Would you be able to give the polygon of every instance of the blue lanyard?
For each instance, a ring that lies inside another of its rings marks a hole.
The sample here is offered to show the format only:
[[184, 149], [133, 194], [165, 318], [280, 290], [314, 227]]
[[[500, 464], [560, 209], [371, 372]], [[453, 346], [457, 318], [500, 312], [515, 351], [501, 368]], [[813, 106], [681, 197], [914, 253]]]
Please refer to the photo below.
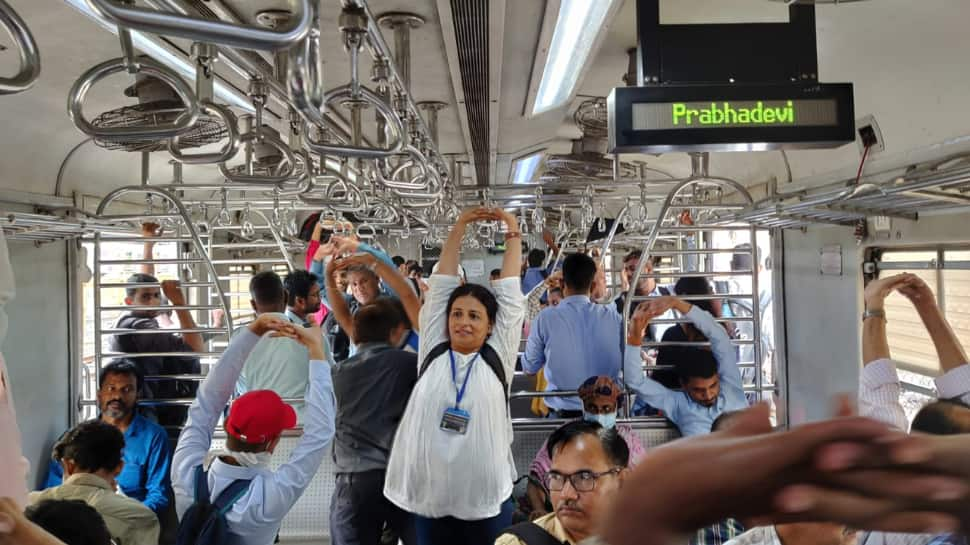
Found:
[[453, 351], [449, 348], [449, 353], [451, 365], [452, 376], [456, 389], [456, 400], [455, 409], [459, 408], [461, 400], [463, 399], [471, 372], [474, 364], [477, 360], [480, 353], [476, 353], [475, 357], [470, 362], [463, 382], [460, 388], [458, 387], [456, 363]]

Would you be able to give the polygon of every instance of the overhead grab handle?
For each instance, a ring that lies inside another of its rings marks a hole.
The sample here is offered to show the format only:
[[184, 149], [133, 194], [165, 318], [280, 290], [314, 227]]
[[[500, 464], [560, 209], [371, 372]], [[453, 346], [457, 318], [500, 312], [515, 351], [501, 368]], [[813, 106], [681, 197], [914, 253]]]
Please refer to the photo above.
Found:
[[229, 160], [237, 154], [240, 144], [240, 133], [238, 129], [236, 116], [228, 107], [219, 105], [212, 101], [214, 72], [211, 65], [218, 58], [218, 52], [212, 44], [195, 43], [192, 47], [192, 52], [196, 62], [196, 96], [199, 102], [201, 113], [210, 117], [218, 117], [227, 130], [228, 142], [219, 152], [196, 154], [182, 154], [179, 147], [179, 137], [175, 136], [169, 141], [168, 151], [175, 161], [186, 164], [211, 164], [222, 163]]
[[326, 107], [324, 85], [322, 77], [319, 57], [320, 37], [318, 18], [314, 16], [314, 24], [306, 37], [298, 44], [289, 50], [288, 71], [288, 82], [290, 95], [295, 107], [308, 123], [323, 126], [329, 123], [323, 114]]
[[282, 153], [281, 168], [276, 174], [238, 174], [231, 172], [224, 162], [219, 165], [220, 171], [225, 178], [234, 183], [257, 185], [279, 185], [289, 181], [295, 169], [296, 159], [290, 147], [278, 137], [271, 133], [263, 131], [261, 135], [255, 132], [248, 132], [240, 137], [241, 144], [248, 145], [257, 142], [270, 145]]
[[5, 0], [0, 0], [0, 22], [3, 26], [19, 50], [20, 58], [20, 68], [18, 73], [11, 78], [0, 78], [0, 94], [12, 94], [21, 92], [29, 89], [40, 75], [41, 68], [39, 51], [35, 41], [29, 29], [17, 13], [9, 6]]
[[[107, 141], [112, 141], [136, 139], [141, 140], [162, 140], [174, 137], [191, 129], [198, 120], [200, 107], [192, 90], [185, 81], [167, 67], [149, 58], [140, 58], [132, 63], [125, 56], [106, 61], [88, 70], [73, 84], [68, 97], [68, 113], [75, 126], [82, 132], [90, 136]], [[142, 73], [156, 78], [166, 83], [174, 90], [185, 106], [185, 112], [170, 124], [147, 126], [105, 127], [100, 128], [95, 126], [83, 116], [83, 103], [87, 94], [95, 83], [111, 75], [132, 70], [136, 73]]]
[[295, 8], [296, 12], [288, 24], [276, 29], [231, 23], [210, 19], [202, 19], [129, 5], [125, 5], [124, 0], [87, 0], [88, 4], [104, 18], [124, 27], [161, 35], [174, 36], [196, 41], [212, 43], [245, 49], [271, 51], [291, 47], [305, 37], [310, 30], [313, 21], [311, 7], [312, 0], [297, 0]]

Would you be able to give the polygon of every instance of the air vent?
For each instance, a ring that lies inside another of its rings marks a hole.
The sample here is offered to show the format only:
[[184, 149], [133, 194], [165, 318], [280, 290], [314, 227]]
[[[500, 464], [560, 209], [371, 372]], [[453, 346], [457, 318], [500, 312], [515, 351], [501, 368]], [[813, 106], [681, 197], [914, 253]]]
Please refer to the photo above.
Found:
[[490, 133], [489, 118], [489, 65], [488, 0], [451, 0], [459, 64], [473, 154], [478, 186], [488, 185], [490, 178], [489, 137]]

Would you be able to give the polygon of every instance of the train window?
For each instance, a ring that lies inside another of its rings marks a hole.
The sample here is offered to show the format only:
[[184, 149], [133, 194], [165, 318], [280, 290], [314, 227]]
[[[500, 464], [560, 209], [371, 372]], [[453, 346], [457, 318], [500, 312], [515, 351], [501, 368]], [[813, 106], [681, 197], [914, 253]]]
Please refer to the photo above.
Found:
[[[876, 263], [876, 269], [881, 275], [909, 272], [917, 275], [924, 280], [937, 296], [937, 301], [954, 331], [965, 346], [970, 342], [970, 253], [967, 249], [942, 246], [935, 248], [908, 250], [882, 250]], [[899, 294], [892, 294], [886, 301], [886, 310], [890, 318], [887, 324], [887, 332], [893, 356], [899, 363], [900, 368], [913, 373], [911, 377], [939, 375], [939, 366], [937, 356], [932, 343], [926, 334], [918, 315], [912, 305]], [[914, 379], [907, 381], [904, 376], [904, 384], [915, 391], [924, 386], [931, 388], [933, 383]]]

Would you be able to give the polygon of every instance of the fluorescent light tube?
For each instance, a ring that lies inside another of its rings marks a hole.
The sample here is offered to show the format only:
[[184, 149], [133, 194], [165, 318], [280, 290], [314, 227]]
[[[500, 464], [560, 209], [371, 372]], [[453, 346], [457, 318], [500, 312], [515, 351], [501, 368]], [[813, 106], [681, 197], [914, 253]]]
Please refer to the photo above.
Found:
[[573, 93], [583, 67], [586, 63], [598, 34], [615, 0], [562, 0], [557, 20], [541, 80], [533, 106], [532, 116], [563, 106]]
[[[173, 69], [182, 77], [190, 83], [195, 83], [195, 68], [194, 64], [183, 58], [168, 45], [153, 37], [138, 31], [130, 30], [132, 41], [135, 48], [147, 54], [159, 62]], [[247, 97], [216, 79], [214, 83], [214, 96], [234, 107], [240, 108], [250, 113], [254, 113], [255, 109]], [[90, 8], [85, 0], [64, 0], [70, 5], [90, 18], [102, 27], [117, 36], [117, 26], [98, 15]]]
[[542, 159], [543, 154], [541, 151], [516, 159], [513, 163], [513, 170], [511, 179], [511, 183], [516, 184], [527, 184], [532, 182], [535, 176]]

